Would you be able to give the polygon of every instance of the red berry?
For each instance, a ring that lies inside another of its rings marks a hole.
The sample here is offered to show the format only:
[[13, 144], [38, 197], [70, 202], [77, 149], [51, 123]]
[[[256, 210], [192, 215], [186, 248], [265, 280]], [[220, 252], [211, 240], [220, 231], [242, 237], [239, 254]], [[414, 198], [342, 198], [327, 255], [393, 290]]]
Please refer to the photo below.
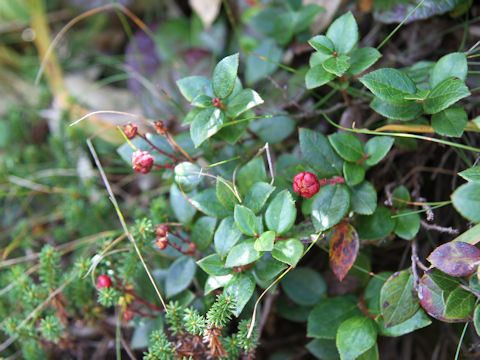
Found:
[[188, 248], [186, 252], [186, 254], [190, 255], [194, 255], [197, 248], [196, 244], [192, 242], [190, 242], [188, 246]]
[[133, 312], [130, 310], [126, 309], [123, 314], [123, 317], [124, 321], [128, 322], [128, 321], [132, 320], [134, 316], [134, 312]]
[[107, 275], [103, 274], [103, 275], [98, 276], [96, 285], [97, 289], [108, 288], [112, 286], [112, 282], [111, 278]]
[[166, 237], [167, 236], [169, 231], [169, 227], [167, 225], [163, 224], [158, 224], [155, 229], [155, 233], [158, 238], [162, 237]]
[[310, 198], [318, 192], [320, 188], [320, 184], [318, 179], [316, 175], [310, 172], [302, 172], [297, 174], [294, 178], [293, 183], [293, 188], [296, 193], [305, 198]]
[[136, 172], [140, 173], [145, 174], [149, 173], [152, 168], [154, 163], [154, 159], [153, 156], [146, 151], [136, 150], [132, 155], [132, 166], [135, 171]]
[[124, 124], [123, 131], [126, 137], [130, 140], [134, 138], [137, 135], [138, 131], [138, 126], [134, 124], [130, 123], [129, 123], [125, 125]]

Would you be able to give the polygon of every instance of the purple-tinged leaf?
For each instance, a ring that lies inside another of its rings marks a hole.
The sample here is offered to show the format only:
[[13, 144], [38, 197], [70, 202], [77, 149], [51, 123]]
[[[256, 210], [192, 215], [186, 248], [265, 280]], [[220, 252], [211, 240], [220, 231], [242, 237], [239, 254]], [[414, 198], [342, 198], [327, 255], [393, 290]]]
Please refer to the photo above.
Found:
[[469, 276], [474, 273], [480, 261], [480, 250], [471, 244], [455, 241], [457, 242], [449, 242], [438, 247], [432, 252], [428, 258], [428, 261], [435, 267], [449, 275], [457, 277]]

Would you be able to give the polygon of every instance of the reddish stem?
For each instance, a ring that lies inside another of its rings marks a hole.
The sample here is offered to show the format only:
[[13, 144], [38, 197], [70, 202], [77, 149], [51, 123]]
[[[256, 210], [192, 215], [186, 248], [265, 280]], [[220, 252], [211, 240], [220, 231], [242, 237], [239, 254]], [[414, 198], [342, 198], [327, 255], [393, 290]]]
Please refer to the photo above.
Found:
[[178, 162], [178, 160], [174, 155], [170, 154], [159, 148], [154, 144], [143, 134], [140, 134], [139, 132], [138, 136], [140, 137], [144, 140], [150, 145], [152, 149], [169, 158], [175, 162]]

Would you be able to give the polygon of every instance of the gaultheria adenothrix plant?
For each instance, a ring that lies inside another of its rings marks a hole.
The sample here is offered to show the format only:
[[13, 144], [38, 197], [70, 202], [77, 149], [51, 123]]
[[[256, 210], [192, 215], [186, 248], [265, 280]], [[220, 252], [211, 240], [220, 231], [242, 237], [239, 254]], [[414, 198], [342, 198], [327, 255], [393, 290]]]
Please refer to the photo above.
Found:
[[[253, 358], [272, 314], [306, 325], [307, 350], [318, 358], [379, 359], [378, 341], [380, 337], [398, 337], [429, 326], [433, 321], [472, 323], [480, 331], [479, 283], [480, 241], [480, 166], [470, 166], [457, 174], [467, 181], [455, 189], [449, 201], [429, 202], [420, 196], [421, 185], [406, 181], [411, 175], [400, 174], [397, 181], [386, 183], [384, 167], [394, 173], [394, 155], [406, 150], [417, 140], [453, 148], [469, 163], [472, 156], [466, 151], [479, 152], [472, 144], [443, 137], [461, 138], [466, 131], [478, 131], [478, 120], [467, 122], [470, 109], [461, 102], [471, 95], [467, 82], [469, 53], [459, 52], [444, 55], [435, 62], [416, 64], [404, 68], [382, 67], [380, 48], [361, 47], [357, 22], [350, 11], [334, 20], [325, 32], [309, 39], [312, 51], [307, 69], [289, 69], [294, 80], [283, 87], [274, 79], [259, 92], [243, 85], [253, 86], [276, 72], [292, 39], [301, 43], [320, 8], [304, 5], [290, 0], [287, 11], [273, 2], [241, 19], [265, 38], [258, 42], [242, 39], [239, 52], [222, 58], [214, 67], [211, 77], [194, 75], [176, 80], [178, 91], [173, 100], [178, 106], [181, 95], [191, 106], [179, 110], [178, 119], [188, 132], [175, 131], [169, 121], [151, 122], [149, 131], [132, 122], [121, 128], [126, 141], [117, 152], [142, 179], [157, 184], [153, 196], [142, 197], [142, 203], [149, 202], [148, 210], [137, 209], [133, 216], [138, 219], [124, 235], [116, 233], [88, 260], [79, 260], [74, 270], [63, 273], [58, 249], [46, 245], [40, 253], [39, 275], [35, 282], [22, 281], [17, 292], [27, 315], [55, 291], [48, 309], [29, 315], [33, 321], [23, 322], [14, 316], [2, 322], [6, 334], [28, 340], [21, 348], [26, 354], [38, 336], [52, 344], [69, 340], [62, 334], [71, 316], [86, 311], [91, 318], [98, 317], [97, 305], [113, 310], [123, 324], [135, 324], [134, 338], [143, 349], [149, 344], [144, 359], [210, 358], [221, 359]], [[433, 223], [433, 209], [450, 204], [473, 225], [468, 231], [422, 255], [418, 251], [417, 237], [421, 228], [450, 235], [455, 231]], [[301, 111], [300, 104], [312, 95], [325, 102], [338, 95], [343, 107], [357, 106], [374, 114], [368, 121], [358, 116], [351, 126], [338, 125], [336, 109]], [[371, 260], [389, 244], [400, 244], [411, 241], [402, 259], [377, 271]], [[301, 83], [302, 94], [283, 107], [277, 106], [274, 90], [281, 94], [282, 104], [289, 95], [290, 87]], [[273, 30], [279, 23], [286, 27], [283, 35]], [[298, 141], [290, 136], [298, 128]], [[437, 134], [433, 137], [417, 134], [421, 132]], [[334, 89], [324, 95], [322, 87]], [[258, 63], [270, 57], [278, 60]], [[245, 72], [239, 72], [244, 59]], [[152, 291], [150, 282], [159, 286]], [[121, 242], [125, 247], [113, 249]]]

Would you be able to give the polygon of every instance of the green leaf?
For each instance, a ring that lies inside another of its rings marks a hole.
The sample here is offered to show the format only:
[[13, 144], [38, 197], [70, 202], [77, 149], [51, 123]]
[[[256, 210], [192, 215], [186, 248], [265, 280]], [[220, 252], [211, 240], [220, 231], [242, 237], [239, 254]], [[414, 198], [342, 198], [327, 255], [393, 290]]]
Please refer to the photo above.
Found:
[[217, 219], [210, 217], [200, 217], [195, 223], [192, 230], [191, 239], [197, 246], [200, 251], [206, 250], [212, 242], [215, 230]]
[[467, 59], [465, 53], [454, 52], [446, 55], [439, 59], [433, 68], [430, 80], [430, 87], [433, 88], [435, 87], [443, 81], [450, 77], [454, 77], [458, 78], [463, 81], [465, 81], [467, 76], [468, 70]]
[[480, 305], [477, 305], [475, 308], [473, 318], [473, 323], [476, 331], [478, 336], [480, 336]]
[[414, 331], [428, 326], [432, 323], [429, 317], [425, 313], [424, 311], [420, 309], [416, 312], [414, 316], [404, 322], [394, 326], [390, 327], [385, 327], [383, 319], [380, 317], [376, 319], [378, 324], [379, 332], [381, 336], [393, 337], [397, 337], [405, 335]]
[[366, 181], [358, 185], [350, 188], [351, 192], [351, 198], [350, 196], [351, 204], [351, 208], [355, 213], [363, 215], [370, 215], [374, 213], [376, 209], [377, 205], [377, 193], [375, 189], [371, 183]]
[[232, 92], [234, 88], [237, 77], [238, 68], [239, 64], [239, 54], [237, 53], [226, 57], [221, 60], [216, 66], [213, 73], [212, 83], [214, 94], [218, 97], [222, 99], [228, 97]]
[[324, 231], [339, 223], [348, 212], [350, 205], [350, 195], [346, 186], [341, 184], [335, 185], [328, 185], [321, 187], [320, 191], [313, 197], [312, 210], [312, 220], [316, 230], [319, 231]]
[[258, 281], [262, 282], [266, 284], [265, 288], [271, 284], [271, 280], [274, 278], [287, 267], [287, 265], [277, 260], [272, 257], [271, 253], [264, 253], [262, 257], [255, 263], [254, 270], [254, 274]]
[[166, 278], [165, 287], [166, 296], [169, 298], [178, 294], [184, 290], [189, 287], [194, 277], [196, 268], [196, 264], [194, 260], [190, 257], [186, 256], [181, 256], [174, 261], [170, 266], [168, 270]]
[[332, 148], [324, 135], [318, 132], [304, 128], [299, 129], [299, 136], [300, 146], [303, 157], [309, 165], [315, 169], [318, 177], [328, 177], [341, 174], [343, 169], [343, 161]]
[[410, 194], [408, 190], [405, 186], [402, 185], [395, 188], [392, 193], [393, 207], [400, 209], [405, 208], [411, 200], [411, 198]]
[[196, 188], [200, 183], [202, 179], [201, 172], [201, 168], [197, 165], [193, 163], [187, 162], [182, 162], [174, 167], [174, 179], [177, 184], [181, 190], [185, 192], [189, 192]]
[[322, 66], [323, 66], [324, 70], [338, 77], [342, 76], [350, 67], [350, 57], [346, 55], [338, 55], [340, 56], [331, 57], [323, 62]]
[[328, 140], [337, 153], [345, 160], [351, 162], [356, 162], [363, 158], [364, 155], [363, 146], [360, 140], [355, 135], [348, 133], [335, 133], [328, 136]]
[[368, 141], [365, 146], [365, 152], [368, 157], [365, 163], [368, 166], [373, 166], [377, 164], [387, 155], [394, 143], [394, 139], [390, 137], [386, 136], [375, 136]]
[[326, 296], [327, 288], [327, 284], [318, 272], [306, 267], [299, 267], [291, 271], [282, 279], [281, 284], [283, 290], [288, 297], [296, 304], [304, 306], [313, 306], [322, 298]]
[[456, 189], [454, 193], [450, 196], [453, 202], [453, 205], [460, 214], [467, 219], [475, 223], [480, 222], [480, 183], [475, 183], [471, 182], [463, 185]]
[[249, 264], [254, 262], [259, 259], [261, 255], [254, 247], [254, 239], [249, 239], [238, 244], [233, 247], [228, 254], [225, 264], [226, 267], [237, 267]]
[[236, 178], [236, 183], [239, 190], [241, 194], [245, 194], [249, 191], [253, 184], [257, 182], [265, 182], [267, 179], [267, 175], [263, 159], [260, 157], [256, 157], [251, 160], [240, 169]]
[[248, 208], [239, 204], [235, 205], [234, 216], [235, 222], [240, 231], [246, 235], [251, 236], [256, 236], [260, 231], [257, 219], [254, 212]]
[[266, 203], [269, 197], [276, 188], [271, 185], [264, 182], [257, 182], [251, 186], [245, 197], [244, 201], [244, 205], [249, 208], [255, 213], [259, 213], [262, 209]]
[[217, 133], [221, 128], [224, 122], [224, 113], [220, 109], [212, 108], [208, 108], [199, 112], [193, 120], [191, 124], [190, 130], [190, 134], [195, 147], [198, 147], [206, 140]]
[[205, 295], [209, 294], [213, 291], [220, 288], [225, 286], [233, 279], [233, 275], [229, 274], [230, 275], [218, 276], [209, 276], [206, 281], [204, 289]]
[[214, 237], [214, 244], [216, 251], [222, 258], [226, 256], [230, 250], [242, 237], [242, 233], [238, 229], [236, 225], [233, 217], [227, 217], [220, 222], [219, 226], [216, 231]]
[[434, 114], [446, 109], [461, 99], [470, 95], [468, 88], [461, 79], [451, 77], [441, 82], [433, 88], [425, 100], [423, 104], [424, 111], [428, 114]]
[[236, 308], [233, 314], [238, 317], [242, 311], [245, 306], [252, 296], [255, 288], [255, 281], [252, 275], [248, 273], [240, 273], [235, 275], [231, 281], [225, 286], [224, 293], [233, 297], [235, 301]]
[[265, 231], [260, 237], [255, 240], [254, 248], [258, 251], [272, 251], [273, 249], [276, 235], [274, 231]]
[[332, 57], [332, 55], [331, 53], [327, 54], [323, 53], [317, 51], [317, 52], [312, 53], [309, 59], [309, 64], [310, 68], [313, 68], [314, 66], [321, 65], [328, 59]]
[[197, 260], [197, 265], [209, 275], [216, 276], [222, 276], [230, 274], [231, 270], [226, 268], [223, 262], [218, 254], [211, 254], [198, 261]]
[[215, 189], [209, 188], [193, 195], [190, 199], [190, 203], [196, 208], [208, 216], [213, 217], [219, 218], [223, 218], [230, 215], [230, 212], [224, 208], [222, 204], [218, 201]]
[[363, 182], [365, 175], [366, 171], [364, 166], [349, 162], [345, 162], [343, 168], [344, 177], [346, 182], [349, 186], [354, 186], [359, 184]]
[[377, 62], [380, 57], [382, 56], [380, 52], [376, 49], [371, 47], [365, 47], [363, 48], [358, 48], [352, 51], [350, 55], [351, 59], [350, 60], [351, 67], [350, 65], [349, 71], [352, 75], [356, 75], [370, 68], [373, 64]]
[[364, 294], [364, 299], [369, 313], [375, 316], [381, 315], [380, 295], [381, 289], [386, 280], [394, 273], [390, 272], [381, 272], [372, 277], [371, 277], [365, 289]]
[[356, 224], [356, 228], [362, 240], [373, 240], [382, 239], [386, 237], [391, 234], [394, 229], [395, 223], [394, 219], [392, 219], [390, 211], [386, 208], [382, 206], [379, 206], [372, 215], [366, 216], [358, 216], [355, 222]]
[[313, 89], [321, 86], [326, 84], [335, 78], [335, 75], [326, 71], [320, 63], [310, 68], [307, 72], [305, 76], [305, 83], [307, 89]]
[[331, 40], [328, 37], [324, 35], [319, 35], [312, 37], [308, 42], [316, 51], [330, 58], [335, 50], [335, 46]]
[[376, 96], [382, 100], [392, 103], [403, 103], [405, 96], [416, 94], [417, 90], [415, 84], [405, 73], [399, 70], [390, 68], [384, 68], [368, 73], [359, 79], [362, 83], [365, 86]]
[[304, 248], [302, 243], [297, 239], [291, 239], [278, 241], [276, 242], [272, 251], [272, 256], [279, 261], [288, 264], [292, 266], [296, 266], [303, 254]]
[[475, 166], [470, 168], [469, 168], [458, 173], [459, 176], [470, 182], [480, 182], [480, 166]]
[[337, 360], [339, 357], [338, 351], [334, 340], [314, 339], [305, 346], [311, 354], [320, 360]]
[[375, 345], [355, 359], [360, 360], [379, 360], [380, 358], [378, 347], [378, 346], [376, 343]]
[[409, 101], [405, 100], [394, 103], [390, 103], [386, 101], [382, 100], [378, 98], [374, 98], [370, 105], [370, 106], [374, 111], [383, 116], [395, 120], [406, 121], [418, 118], [423, 112], [422, 105], [414, 101]]
[[352, 296], [341, 296], [331, 298], [321, 299], [313, 309], [308, 318], [307, 327], [307, 336], [320, 339], [329, 339], [334, 340], [336, 336], [337, 330], [343, 321], [353, 316], [361, 315], [361, 312], [357, 306], [357, 300]]
[[216, 186], [216, 196], [219, 201], [225, 208], [229, 210], [233, 210], [238, 201], [233, 191], [233, 184], [227, 181], [220, 177], [217, 177]]
[[464, 129], [468, 122], [468, 116], [464, 109], [460, 107], [451, 107], [433, 115], [432, 118], [432, 126], [436, 133], [446, 136], [459, 137], [463, 135]]
[[274, 73], [278, 66], [281, 62], [283, 53], [281, 49], [277, 46], [274, 40], [270, 38], [264, 38], [260, 43], [260, 45], [253, 49], [252, 53], [248, 55], [246, 60], [245, 77], [247, 84], [252, 85], [261, 80]]
[[263, 103], [264, 102], [258, 93], [251, 89], [244, 89], [239, 93], [232, 99], [228, 102], [227, 107], [227, 116], [235, 119], [236, 118], [248, 110], [253, 108]]
[[358, 25], [354, 17], [350, 11], [335, 20], [330, 26], [327, 31], [326, 36], [334, 43], [336, 51], [340, 54], [347, 54], [357, 45], [359, 37]]
[[176, 184], [172, 184], [170, 188], [169, 194], [170, 202], [173, 212], [178, 221], [184, 224], [188, 224], [193, 218], [196, 212], [196, 208], [189, 203], [189, 202], [178, 188]]
[[295, 221], [297, 212], [296, 210], [295, 203], [292, 196], [288, 190], [283, 190], [276, 195], [270, 203], [265, 213], [265, 221], [267, 226], [269, 230], [273, 230], [279, 235], [286, 233], [293, 225]]
[[201, 94], [199, 94], [192, 100], [191, 105], [195, 107], [201, 108], [205, 108], [212, 107], [212, 98], [207, 95]]
[[403, 209], [398, 212], [397, 216], [398, 215], [402, 215], [395, 218], [396, 222], [394, 230], [394, 233], [401, 238], [405, 240], [410, 240], [414, 238], [417, 234], [420, 228], [420, 215], [411, 211], [413, 210], [407, 209]]
[[282, 115], [266, 118], [262, 118], [250, 123], [249, 127], [254, 133], [258, 135], [261, 140], [270, 144], [275, 144], [281, 142], [290, 136], [296, 129], [296, 123], [291, 117]]
[[211, 89], [211, 82], [207, 77], [203, 76], [189, 76], [191, 77], [182, 78], [176, 82], [179, 89], [181, 93], [185, 99], [191, 102], [196, 96], [203, 94], [208, 94]]
[[380, 295], [380, 302], [382, 314], [386, 328], [397, 325], [411, 318], [417, 311], [419, 307], [418, 300], [414, 293], [414, 280], [410, 270], [404, 270], [399, 272], [398, 272], [389, 277], [382, 287]]
[[325, 12], [324, 8], [316, 4], [304, 4], [303, 6], [301, 3], [294, 13], [294, 25], [295, 23], [294, 31], [294, 35], [302, 32], [308, 30], [316, 16], [320, 13]]
[[376, 344], [377, 334], [377, 330], [375, 322], [370, 318], [363, 316], [354, 316], [342, 322], [338, 329], [336, 339], [337, 350], [339, 351], [341, 360], [353, 360], [366, 352]]
[[445, 309], [445, 317], [450, 320], [455, 320], [462, 321], [467, 318], [469, 318], [474, 310], [476, 299], [474, 295], [468, 291], [461, 288], [457, 288], [448, 295], [446, 300]]

